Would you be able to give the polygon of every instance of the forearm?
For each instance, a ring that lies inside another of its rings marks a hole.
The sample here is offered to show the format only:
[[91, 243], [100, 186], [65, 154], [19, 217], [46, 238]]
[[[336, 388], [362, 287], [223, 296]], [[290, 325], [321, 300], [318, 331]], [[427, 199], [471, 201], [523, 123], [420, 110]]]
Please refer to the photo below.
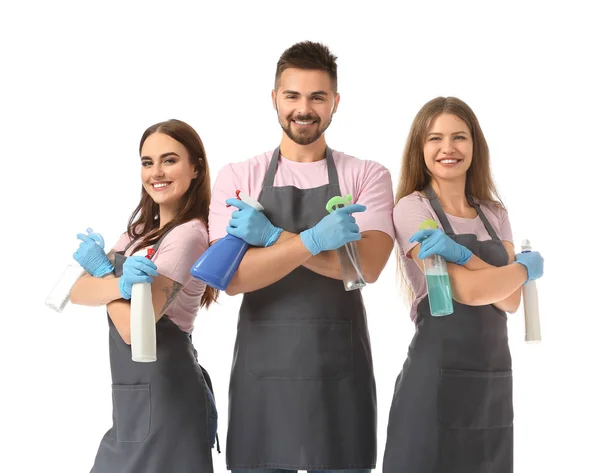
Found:
[[127, 345], [131, 344], [130, 321], [130, 302], [124, 299], [120, 299], [107, 303], [107, 309], [108, 313], [120, 336]]
[[[331, 278], [341, 280], [340, 266], [336, 251], [324, 251], [315, 256], [311, 255], [309, 259], [301, 265], [318, 274]], [[299, 235], [291, 232], [283, 231], [274, 245], [277, 245], [287, 241]]]
[[506, 298], [493, 304], [495, 306], [499, 309], [506, 312], [511, 313], [515, 313], [518, 309], [520, 305], [521, 299], [521, 287], [512, 294]]
[[302, 265], [312, 271], [323, 276], [340, 280], [342, 279], [338, 255], [336, 250], [331, 251], [324, 251], [315, 256], [311, 256], [311, 258]]
[[[180, 283], [176, 282], [164, 276], [159, 275], [153, 281], [151, 287], [152, 299], [155, 322], [157, 322], [165, 313], [184, 286]], [[130, 344], [131, 305], [129, 300], [119, 299], [107, 304], [107, 310], [115, 326], [121, 337], [126, 344]]]
[[70, 296], [70, 301], [74, 304], [88, 306], [102, 306], [121, 298], [119, 286], [119, 279], [112, 274], [107, 275], [101, 278], [96, 278], [86, 274], [77, 281], [73, 287]]
[[[393, 239], [384, 233], [379, 231], [368, 231], [362, 234], [362, 238], [356, 244], [358, 251], [363, 275], [367, 283], [372, 283], [376, 281], [388, 260], [393, 248]], [[319, 255], [313, 256], [303, 264], [304, 267], [318, 274], [331, 278], [340, 280], [342, 279], [338, 255], [336, 251], [323, 251]], [[281, 235], [285, 238], [289, 238], [289, 235], [295, 235], [284, 231]]]
[[[499, 309], [511, 313], [515, 313], [519, 307], [521, 299], [521, 285], [520, 287], [507, 297], [494, 303], [494, 305]], [[496, 267], [489, 264], [474, 255], [467, 263], [464, 267], [470, 270], [478, 271], [483, 269], [496, 268]], [[509, 256], [509, 264], [515, 259]]]
[[268, 286], [280, 280], [309, 259], [312, 255], [304, 245], [300, 237], [296, 235], [292, 237], [285, 237], [285, 241], [279, 241], [272, 246], [265, 248], [251, 248], [247, 251], [229, 285], [226, 290], [226, 294], [233, 295], [254, 291]]
[[457, 301], [468, 305], [477, 306], [499, 303], [504, 306], [514, 303], [515, 293], [520, 293], [521, 287], [527, 278], [527, 270], [522, 264], [510, 264], [500, 267], [491, 267], [474, 271], [449, 262], [448, 269], [454, 297]]

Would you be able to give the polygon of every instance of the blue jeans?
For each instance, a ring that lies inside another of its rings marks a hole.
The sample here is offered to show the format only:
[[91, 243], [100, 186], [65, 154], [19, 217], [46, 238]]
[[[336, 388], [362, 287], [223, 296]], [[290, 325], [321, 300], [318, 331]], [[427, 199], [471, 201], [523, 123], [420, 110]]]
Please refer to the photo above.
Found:
[[[231, 470], [231, 473], [298, 473], [298, 470], [280, 470], [258, 469], [250, 469], [248, 470]], [[308, 470], [308, 473], [370, 473], [371, 470]]]

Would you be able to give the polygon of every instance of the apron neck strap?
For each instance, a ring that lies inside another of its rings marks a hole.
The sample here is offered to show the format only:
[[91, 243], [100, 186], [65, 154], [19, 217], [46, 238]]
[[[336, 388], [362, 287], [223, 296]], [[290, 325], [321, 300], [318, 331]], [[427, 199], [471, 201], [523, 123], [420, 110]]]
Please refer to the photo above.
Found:
[[[274, 180], [280, 155], [280, 147], [278, 147], [274, 150], [264, 181], [264, 187], [272, 187], [274, 183]], [[338, 174], [334, 163], [332, 151], [329, 147], [326, 147], [326, 162], [328, 173], [329, 184], [339, 186]]]
[[[454, 235], [454, 232], [437, 196], [430, 183], [426, 187], [424, 191], [425, 194], [430, 201], [432, 207], [442, 224], [444, 231], [447, 235]], [[471, 195], [466, 195], [468, 203], [474, 208], [489, 234], [493, 240], [500, 240], [497, 234], [478, 204], [474, 200]]]
[[493, 240], [501, 241], [496, 232], [481, 209], [479, 204], [475, 202], [473, 198], [469, 195], [467, 195], [467, 199], [470, 205], [474, 207], [479, 217], [483, 223], [488, 233]]

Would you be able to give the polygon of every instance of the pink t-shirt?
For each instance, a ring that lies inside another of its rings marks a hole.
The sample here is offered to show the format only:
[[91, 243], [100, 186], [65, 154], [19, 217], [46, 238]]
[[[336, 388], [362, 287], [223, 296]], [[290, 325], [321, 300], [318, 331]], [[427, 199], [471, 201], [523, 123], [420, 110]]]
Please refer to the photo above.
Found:
[[[159, 274], [183, 285], [183, 287], [172, 302], [169, 307], [166, 315], [185, 332], [192, 333], [194, 322], [200, 305], [201, 298], [205, 290], [205, 284], [191, 276], [190, 269], [208, 247], [208, 233], [205, 225], [199, 220], [192, 220], [176, 227], [168, 233], [162, 241], [152, 260], [156, 266]], [[125, 232], [113, 247], [114, 251], [122, 251], [131, 240]], [[126, 255], [130, 256], [135, 244], [127, 250]]]
[[[376, 230], [384, 232], [394, 239], [394, 231], [392, 219], [393, 195], [391, 177], [388, 169], [377, 162], [359, 159], [334, 150], [333, 157], [337, 172], [342, 195], [352, 194], [355, 203], [366, 205], [367, 211], [353, 214], [361, 232]], [[235, 197], [235, 190], [238, 189], [258, 200], [273, 152], [269, 151], [244, 162], [228, 164], [218, 174], [212, 194], [209, 216], [209, 233], [211, 242], [227, 235], [226, 229], [233, 211], [238, 210], [234, 207], [226, 207], [225, 201], [229, 198]], [[307, 163], [295, 162], [280, 156], [274, 183], [274, 187], [287, 186], [294, 186], [300, 189], [319, 187], [328, 183], [326, 159]]]
[[[428, 198], [416, 191], [401, 199], [396, 205], [393, 211], [393, 217], [396, 239], [399, 248], [402, 261], [406, 270], [407, 278], [414, 292], [415, 296], [410, 313], [411, 319], [415, 322], [417, 315], [417, 306], [427, 293], [426, 281], [425, 276], [417, 264], [408, 254], [419, 242], [409, 243], [410, 237], [419, 230], [421, 223], [428, 218], [436, 221], [439, 228], [443, 230], [442, 225], [432, 207]], [[482, 211], [501, 240], [512, 243], [513, 237], [507, 211], [491, 202], [484, 202], [476, 200], [480, 205]], [[450, 224], [456, 234], [475, 234], [480, 241], [491, 240], [490, 236], [481, 220], [478, 216], [472, 219], [453, 216], [446, 213]]]

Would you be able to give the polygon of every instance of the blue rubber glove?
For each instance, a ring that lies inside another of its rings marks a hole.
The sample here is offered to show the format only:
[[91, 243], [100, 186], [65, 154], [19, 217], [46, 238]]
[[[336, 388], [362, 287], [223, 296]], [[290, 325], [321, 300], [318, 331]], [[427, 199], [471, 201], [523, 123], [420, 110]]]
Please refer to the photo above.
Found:
[[544, 259], [539, 252], [535, 251], [520, 253], [516, 254], [515, 259], [516, 259], [515, 263], [523, 264], [527, 269], [528, 277], [524, 284], [528, 283], [531, 280], [535, 280], [540, 278], [543, 274]]
[[437, 229], [429, 229], [421, 230], [410, 237], [409, 242], [413, 242], [418, 241], [421, 245], [418, 255], [418, 258], [423, 260], [429, 256], [436, 254], [442, 256], [446, 261], [464, 266], [471, 258], [473, 254], [469, 249], [457, 243], [445, 234], [440, 228]]
[[276, 242], [283, 230], [273, 225], [264, 214], [253, 207], [242, 201], [234, 198], [226, 199], [227, 204], [241, 209], [234, 212], [227, 228], [228, 233], [241, 239], [250, 245], [258, 247], [267, 247], [272, 245]]
[[119, 287], [122, 298], [128, 300], [131, 298], [132, 285], [136, 283], [153, 283], [153, 276], [158, 276], [157, 267], [151, 260], [143, 256], [128, 256], [123, 265], [123, 273], [119, 281]]
[[366, 210], [365, 205], [356, 204], [352, 204], [336, 210], [323, 218], [317, 225], [300, 233], [302, 241], [306, 247], [313, 255], [317, 255], [322, 251], [335, 250], [352, 241], [357, 241], [361, 239], [359, 228], [354, 217], [350, 214], [356, 212], [362, 212]]
[[104, 247], [103, 240], [99, 242], [97, 241], [89, 235], [90, 231], [88, 228], [88, 235], [81, 233], [77, 234], [78, 239], [82, 240], [78, 249], [73, 255], [74, 259], [91, 275], [95, 277], [102, 277], [112, 272], [114, 268], [111, 264], [103, 248]]

